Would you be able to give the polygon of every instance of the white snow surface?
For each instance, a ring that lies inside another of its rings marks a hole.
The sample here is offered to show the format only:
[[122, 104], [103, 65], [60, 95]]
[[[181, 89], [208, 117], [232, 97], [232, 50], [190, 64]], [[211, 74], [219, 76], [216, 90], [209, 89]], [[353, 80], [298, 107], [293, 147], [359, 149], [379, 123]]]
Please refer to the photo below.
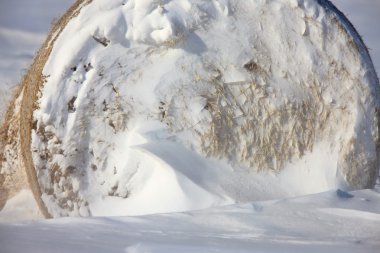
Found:
[[[122, 150], [119, 154], [111, 153], [112, 160], [124, 160], [125, 156], [133, 161], [140, 160], [142, 168], [129, 183], [137, 188], [124, 202], [117, 197], [95, 197], [91, 201], [91, 215], [111, 215], [140, 214], [197, 209], [215, 205], [227, 205], [194, 212], [160, 214], [132, 217], [65, 218], [43, 221], [14, 222], [38, 217], [37, 208], [33, 203], [31, 191], [23, 191], [9, 201], [0, 213], [0, 252], [124, 252], [128, 253], [175, 252], [377, 252], [380, 247], [380, 188], [347, 193], [334, 191], [294, 198], [252, 203], [253, 199], [279, 198], [322, 191], [341, 186], [335, 181], [333, 165], [338, 159], [327, 143], [323, 141], [315, 146], [314, 152], [290, 165], [280, 174], [264, 173], [247, 173], [242, 167], [232, 167], [224, 160], [204, 158], [192, 149], [166, 138], [168, 134], [160, 123], [140, 121], [127, 130], [131, 132], [126, 142], [123, 133], [113, 137], [117, 144], [111, 148]], [[204, 109], [205, 101], [203, 97], [195, 97], [190, 107], [196, 115]], [[228, 1], [209, 1], [214, 3], [221, 16], [230, 13], [222, 5]], [[153, 39], [160, 41], [172, 31], [167, 27]], [[147, 18], [144, 26], [132, 29], [139, 31], [152, 29]], [[105, 194], [108, 186], [89, 189]], [[109, 129], [101, 133], [104, 138], [112, 136], [113, 130]], [[342, 1], [341, 6], [354, 6], [351, 0]], [[93, 123], [93, 129], [98, 126], [108, 129], [100, 121]], [[240, 73], [230, 69], [231, 76], [239, 78]], [[372, 6], [377, 0], [359, 1]], [[113, 171], [93, 178], [107, 178]], [[151, 40], [147, 37], [135, 35], [138, 40]], [[100, 153], [105, 152], [105, 145], [98, 148]], [[8, 1], [16, 6], [21, 0]], [[229, 205], [238, 200], [246, 203]], [[114, 181], [120, 181], [121, 176], [114, 176]], [[82, 215], [89, 215], [88, 210], [82, 210]], [[123, 42], [123, 38], [116, 36], [115, 40]], [[113, 53], [123, 56], [122, 50]], [[48, 13], [47, 6], [40, 11]], [[113, 182], [103, 182], [111, 187]], [[165, 27], [165, 19], [159, 24]], [[123, 94], [121, 89], [116, 90], [119, 94]], [[23, 1], [30, 4], [36, 1]], [[23, 37], [26, 44], [29, 38]], [[61, 210], [54, 214], [60, 215]]]
[[111, 253], [115, 252], [134, 253], [223, 252], [270, 252], [309, 252], [376, 253], [380, 246], [380, 193], [372, 190], [364, 190], [350, 193], [334, 191], [290, 199], [242, 204], [208, 209], [203, 211], [169, 214], [159, 214], [147, 216], [129, 217], [66, 218], [42, 221], [4, 223], [0, 224], [0, 238], [1, 252], [7, 253], [26, 252], [30, 253], [51, 252], [72, 252]]
[[[12, 92], [13, 88], [17, 85], [36, 51], [38, 50], [54, 18], [58, 18], [75, 0], [14, 0], [10, 1], [2, 0], [0, 3], [0, 27], [6, 31], [0, 33], [0, 111], [3, 112]], [[380, 30], [375, 28], [373, 24], [379, 23], [380, 0], [333, 0], [332, 2], [350, 19], [363, 37], [369, 49], [378, 73], [380, 70]], [[20, 33], [23, 33], [22, 38], [19, 37]], [[7, 33], [11, 30], [12, 34]]]
[[209, 207], [258, 200], [276, 199], [325, 191], [338, 188], [356, 189], [369, 186], [376, 162], [377, 123], [374, 119], [378, 105], [378, 80], [364, 47], [350, 26], [326, 4], [308, 0], [234, 1], [173, 0], [164, 2], [148, 0], [113, 1], [97, 0], [83, 8], [78, 16], [73, 18], [59, 37], [44, 70], [47, 80], [40, 95], [39, 108], [34, 114], [36, 128], [32, 133], [32, 149], [44, 201], [50, 213], [56, 217], [69, 215], [78, 216], [131, 215], [203, 209]]

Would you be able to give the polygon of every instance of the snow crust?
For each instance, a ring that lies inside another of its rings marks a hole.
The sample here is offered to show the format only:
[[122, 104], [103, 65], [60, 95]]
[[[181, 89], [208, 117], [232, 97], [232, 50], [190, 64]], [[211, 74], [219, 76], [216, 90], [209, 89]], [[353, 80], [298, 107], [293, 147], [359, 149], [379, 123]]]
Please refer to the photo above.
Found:
[[379, 137], [377, 125], [378, 81], [371, 62], [355, 32], [331, 7], [327, 1], [291, 0], [258, 1], [194, 0], [151, 1], [96, 0], [81, 10], [80, 14], [71, 21], [57, 40], [43, 73], [47, 80], [40, 94], [39, 107], [34, 114], [35, 125], [31, 146], [44, 202], [53, 216], [78, 216], [131, 215], [192, 210], [235, 203], [288, 197], [325, 191], [339, 187], [353, 189], [373, 186], [378, 167], [376, 141]]

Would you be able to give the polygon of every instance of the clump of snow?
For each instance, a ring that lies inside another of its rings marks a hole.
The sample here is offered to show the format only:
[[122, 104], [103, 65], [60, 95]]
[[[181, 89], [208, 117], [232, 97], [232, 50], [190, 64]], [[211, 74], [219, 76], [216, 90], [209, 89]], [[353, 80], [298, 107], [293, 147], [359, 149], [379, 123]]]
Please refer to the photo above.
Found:
[[370, 187], [375, 183], [378, 165], [378, 137], [379, 84], [371, 62], [355, 32], [327, 1], [288, 1], [180, 0], [162, 1], [144, 0], [116, 1], [96, 0], [82, 8], [79, 15], [71, 20], [56, 42], [43, 72], [46, 82], [40, 93], [33, 132], [31, 148], [45, 204], [52, 216], [81, 215], [119, 215], [191, 210], [246, 201], [280, 198], [324, 191], [340, 187], [346, 189]]

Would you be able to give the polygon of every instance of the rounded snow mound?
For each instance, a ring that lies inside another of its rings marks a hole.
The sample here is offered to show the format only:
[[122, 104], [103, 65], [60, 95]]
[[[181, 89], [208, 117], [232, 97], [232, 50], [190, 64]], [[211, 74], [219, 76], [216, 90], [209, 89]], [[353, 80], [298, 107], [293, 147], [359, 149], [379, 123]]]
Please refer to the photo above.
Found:
[[84, 1], [76, 15], [71, 19], [53, 42], [42, 72], [43, 78], [35, 103], [37, 108], [33, 111], [30, 148], [43, 203], [51, 216], [82, 215], [119, 215], [190, 210], [238, 202], [279, 198], [318, 192], [340, 187], [352, 189], [372, 187], [375, 183], [379, 161], [379, 83], [369, 55], [362, 41], [350, 23], [329, 1], [299, 0], [248, 1], [230, 0], [170, 0], [164, 1], [144, 0]]

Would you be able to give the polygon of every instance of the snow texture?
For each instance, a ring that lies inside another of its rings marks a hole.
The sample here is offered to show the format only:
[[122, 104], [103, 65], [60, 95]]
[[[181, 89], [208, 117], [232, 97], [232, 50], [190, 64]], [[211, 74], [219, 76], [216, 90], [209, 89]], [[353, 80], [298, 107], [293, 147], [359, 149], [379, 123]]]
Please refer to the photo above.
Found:
[[347, 199], [338, 197], [335, 191], [303, 197], [265, 202], [259, 202], [215, 208], [202, 211], [134, 217], [65, 218], [43, 221], [8, 223], [0, 224], [0, 238], [1, 250], [5, 253], [22, 252], [35, 253], [46, 252], [97, 253], [112, 252], [139, 253], [220, 252], [224, 253], [263, 252], [312, 252], [373, 253], [378, 252], [380, 245], [380, 192], [365, 190], [351, 193], [354, 197]]
[[[81, 201], [65, 202], [75, 208], [62, 208], [66, 195], [61, 189], [66, 182], [58, 168], [48, 174], [58, 194], [63, 194], [56, 199], [44, 195], [54, 215], [129, 215], [190, 210], [225, 205], [200, 211], [133, 217], [64, 218], [45, 221], [13, 222], [39, 217], [38, 211], [30, 191], [24, 190], [7, 202], [0, 212], [0, 252], [124, 252], [128, 253], [215, 252], [377, 252], [380, 247], [380, 189], [351, 192], [336, 188], [342, 185], [336, 176], [339, 155], [328, 140], [322, 138], [313, 145], [313, 150], [285, 164], [280, 173], [273, 173], [257, 168], [248, 174], [245, 165], [233, 157], [217, 158], [199, 151], [202, 147], [193, 132], [204, 129], [201, 121], [212, 119], [210, 97], [194, 92], [193, 87], [202, 87], [205, 77], [238, 86], [247, 78], [246, 69], [257, 70], [250, 58], [241, 60], [239, 67], [230, 66], [224, 60], [231, 56], [239, 57], [238, 52], [244, 46], [231, 44], [230, 35], [220, 36], [217, 29], [225, 31], [234, 30], [227, 21], [236, 11], [228, 1], [208, 1], [200, 16], [194, 15], [187, 0], [177, 1], [160, 1], [161, 5], [150, 4], [146, 1], [136, 1], [135, 12], [125, 6], [119, 11], [121, 0], [97, 6], [102, 18], [96, 21], [88, 19], [85, 28], [71, 27], [78, 34], [56, 59], [66, 63], [66, 67], [45, 73], [57, 82], [64, 82], [56, 87], [64, 93], [54, 98], [54, 89], [48, 92], [50, 103], [35, 115], [48, 112], [41, 117], [70, 127], [67, 132], [45, 125], [44, 135], [53, 138], [47, 141], [47, 150], [54, 150], [61, 140], [57, 137], [70, 137], [62, 148], [71, 147], [74, 155], [77, 142], [81, 153], [73, 156], [69, 162], [84, 158], [82, 170], [77, 172], [55, 156], [55, 162], [78, 177], [68, 182], [87, 203], [80, 207]], [[1, 86], [1, 107], [9, 95], [9, 89], [19, 77], [20, 69], [26, 66], [47, 28], [46, 23], [37, 21], [50, 19], [54, 10], [63, 11], [71, 1], [35, 0], [0, 1], [0, 74]], [[295, 16], [289, 17], [283, 25], [291, 25], [295, 30], [288, 36], [295, 39], [299, 33], [309, 36], [320, 26], [327, 30], [333, 28], [322, 26], [326, 20], [325, 11], [308, 1], [272, 1], [274, 6], [265, 14], [247, 7], [247, 16], [266, 17], [270, 22], [283, 21], [284, 2], [291, 3], [291, 9], [301, 3], [306, 3]], [[378, 0], [335, 0], [342, 9], [347, 8], [351, 18], [356, 20], [361, 32], [375, 34], [374, 29], [367, 30], [360, 17], [361, 9], [368, 5], [376, 16]], [[311, 53], [305, 44], [306, 54], [301, 54], [298, 48], [292, 49], [291, 59], [275, 59], [295, 63], [299, 60], [295, 73], [277, 72], [270, 84], [284, 79], [283, 75], [295, 76], [314, 64], [317, 57]], [[187, 72], [192, 81], [182, 80], [188, 87], [185, 94], [172, 105], [164, 100], [181, 89], [171, 91], [177, 76]], [[215, 28], [213, 36], [226, 46], [212, 44], [213, 53], [217, 53], [217, 59], [208, 57], [205, 50], [211, 48], [200, 31]], [[132, 94], [138, 97], [141, 107], [134, 115], [127, 115], [128, 125], [120, 108], [129, 111], [136, 108], [126, 106], [125, 97]], [[344, 64], [353, 63], [350, 54], [338, 48], [329, 50]], [[148, 83], [149, 87], [130, 87], [127, 75]], [[303, 13], [307, 17], [316, 17], [315, 26], [300, 22], [298, 15]], [[268, 31], [267, 26], [259, 26], [260, 22], [246, 17], [248, 22], [243, 27], [253, 26]], [[367, 39], [374, 50], [375, 61], [379, 62], [376, 37]], [[28, 20], [27, 24], [18, 24], [12, 17], [27, 9], [22, 15]], [[87, 36], [87, 40], [75, 59], [75, 43]], [[262, 39], [268, 39], [264, 45], [270, 45], [276, 37], [270, 30]], [[319, 194], [287, 199], [280, 198], [329, 190], [334, 190]], [[168, 131], [167, 122], [171, 126], [181, 125], [181, 133]], [[352, 134], [343, 127], [340, 133], [330, 132], [343, 138]], [[359, 77], [365, 72], [361, 65], [352, 65]], [[183, 71], [179, 63], [185, 56], [190, 58]], [[169, 117], [183, 113], [181, 105], [187, 108], [186, 114], [168, 121]], [[100, 119], [93, 116], [97, 109], [106, 109]], [[359, 122], [365, 108], [351, 116]], [[91, 93], [91, 82], [98, 82], [102, 84]], [[220, 101], [220, 106], [231, 106], [227, 98]], [[95, 7], [87, 16], [79, 17], [81, 22], [93, 15]], [[86, 144], [92, 142], [92, 149], [86, 156]], [[139, 53], [148, 53], [148, 60], [144, 61]], [[206, 65], [198, 58], [201, 54], [208, 60]], [[102, 137], [95, 143], [90, 141], [93, 136]], [[261, 63], [272, 60], [264, 58], [257, 58]], [[338, 95], [343, 87], [339, 87], [333, 95]], [[126, 48], [132, 48], [136, 51], [125, 53]], [[32, 145], [46, 145], [43, 140]], [[39, 13], [38, 18], [29, 16], [33, 13]], [[132, 120], [139, 115], [145, 120]], [[169, 83], [166, 87], [158, 89], [163, 83]], [[332, 101], [333, 97], [325, 97], [326, 101]], [[18, 11], [7, 11], [10, 6]], [[262, 202], [253, 200], [276, 199]], [[277, 53], [283, 48], [277, 44]], [[223, 69], [222, 77], [217, 69]], [[259, 91], [267, 90], [260, 85]], [[159, 47], [158, 52], [151, 47]], [[230, 205], [235, 202], [246, 203]]]
[[80, 215], [84, 216], [140, 214], [201, 209], [212, 206], [309, 194], [338, 188], [353, 189], [373, 187], [377, 174], [379, 83], [366, 49], [352, 26], [329, 1], [207, 1], [197, 0], [147, 1], [97, 0], [82, 9], [79, 15], [69, 23], [58, 39], [43, 72], [46, 82], [39, 96], [38, 108], [34, 113], [34, 127], [31, 146], [44, 202], [52, 216]]

